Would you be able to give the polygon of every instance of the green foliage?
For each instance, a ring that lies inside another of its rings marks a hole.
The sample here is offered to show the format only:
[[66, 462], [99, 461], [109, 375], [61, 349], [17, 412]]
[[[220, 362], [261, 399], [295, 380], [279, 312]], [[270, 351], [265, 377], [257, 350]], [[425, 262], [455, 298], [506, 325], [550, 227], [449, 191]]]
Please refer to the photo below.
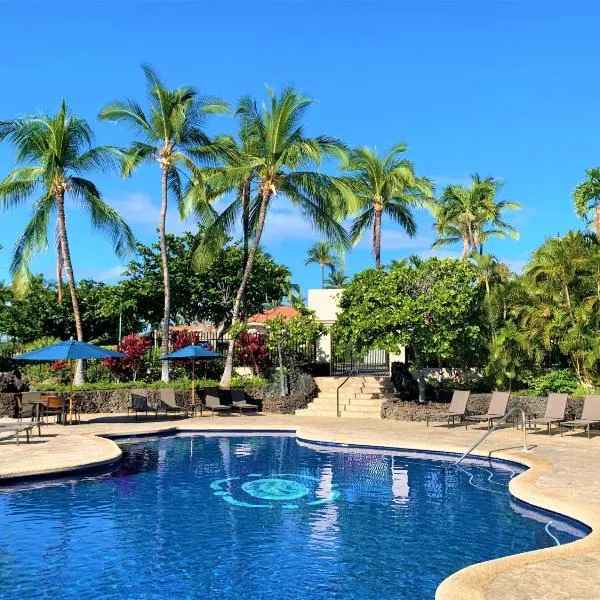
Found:
[[473, 363], [484, 354], [485, 317], [482, 292], [475, 283], [475, 272], [470, 264], [450, 259], [431, 258], [414, 265], [397, 265], [388, 271], [368, 270], [359, 273], [344, 291], [340, 300], [341, 313], [335, 326], [335, 333], [338, 343], [354, 346], [358, 350], [377, 348], [396, 352], [400, 346], [410, 346], [415, 350], [418, 368], [442, 360], [462, 364]]
[[494, 379], [496, 385], [502, 388], [506, 386], [510, 389], [515, 381], [524, 381], [526, 376], [530, 373], [533, 365], [533, 351], [526, 335], [511, 322], [507, 322], [496, 334], [492, 340], [489, 362], [487, 368], [487, 374]]
[[532, 390], [536, 394], [542, 396], [546, 396], [551, 393], [564, 393], [575, 394], [581, 387], [579, 381], [571, 369], [553, 369], [541, 375], [530, 378], [527, 382], [528, 389]]
[[[17, 366], [23, 377], [29, 380], [32, 385], [36, 385], [41, 382], [51, 379], [55, 379], [55, 374], [51, 368], [51, 363], [45, 362], [22, 362]], [[48, 337], [41, 337], [23, 346], [23, 352], [27, 352], [57, 343], [61, 339], [47, 336]]]
[[[211, 322], [217, 325], [228, 325], [231, 320], [234, 299], [242, 277], [244, 254], [239, 244], [229, 244], [216, 251], [216, 267], [197, 273], [193, 261], [193, 254], [203, 235], [186, 232], [182, 236], [166, 235], [170, 271], [172, 320], [177, 323]], [[138, 244], [137, 256], [129, 265], [120, 288], [120, 295], [132, 305], [132, 322], [143, 320], [155, 326], [161, 322], [163, 310], [162, 305], [163, 284], [159, 244], [155, 244], [150, 247]], [[279, 299], [287, 292], [290, 274], [287, 267], [277, 264], [268, 254], [258, 251], [256, 257], [252, 277], [248, 283], [244, 297], [244, 307], [248, 314], [253, 314], [261, 311], [264, 303], [270, 300]]]

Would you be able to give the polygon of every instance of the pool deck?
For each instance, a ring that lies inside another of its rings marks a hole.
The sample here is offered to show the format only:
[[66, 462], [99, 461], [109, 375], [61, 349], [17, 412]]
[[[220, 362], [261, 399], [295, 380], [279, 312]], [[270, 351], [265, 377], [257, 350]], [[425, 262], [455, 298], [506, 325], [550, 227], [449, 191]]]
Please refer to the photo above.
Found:
[[[530, 469], [511, 481], [510, 490], [517, 497], [532, 504], [574, 517], [592, 527], [592, 533], [584, 539], [569, 544], [477, 564], [453, 574], [440, 585], [436, 594], [436, 600], [587, 600], [600, 597], [600, 433], [588, 440], [583, 434], [549, 435], [541, 431], [528, 433], [529, 452], [522, 451], [522, 432], [508, 426], [494, 433], [477, 450], [477, 455], [508, 459], [527, 465]], [[130, 436], [172, 431], [235, 430], [245, 431], [268, 430], [287, 430], [308, 441], [367, 445], [409, 449], [445, 451], [462, 453], [484, 432], [482, 428], [447, 427], [437, 424], [428, 428], [424, 424], [381, 420], [339, 419], [267, 415], [236, 417], [200, 417], [185, 419], [140, 418], [139, 422], [123, 415], [83, 415], [82, 424], [71, 427], [52, 425], [43, 427], [41, 439], [34, 433], [31, 444], [17, 444], [5, 431], [0, 436], [0, 479], [53, 474], [98, 466], [118, 460], [121, 454], [117, 444], [103, 436]]]

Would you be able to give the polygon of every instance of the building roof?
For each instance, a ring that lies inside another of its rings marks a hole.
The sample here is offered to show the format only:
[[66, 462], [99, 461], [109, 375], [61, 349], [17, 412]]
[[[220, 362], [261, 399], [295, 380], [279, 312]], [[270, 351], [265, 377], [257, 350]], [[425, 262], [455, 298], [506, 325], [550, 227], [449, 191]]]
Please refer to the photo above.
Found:
[[267, 309], [248, 318], [248, 324], [259, 324], [274, 318], [281, 318], [286, 321], [298, 315], [299, 311], [293, 307], [289, 306], [278, 306], [278, 307]]
[[201, 323], [199, 324], [185, 325], [181, 325], [171, 326], [170, 329], [172, 331], [186, 331], [194, 333], [216, 333], [216, 328], [213, 324], [207, 323]]

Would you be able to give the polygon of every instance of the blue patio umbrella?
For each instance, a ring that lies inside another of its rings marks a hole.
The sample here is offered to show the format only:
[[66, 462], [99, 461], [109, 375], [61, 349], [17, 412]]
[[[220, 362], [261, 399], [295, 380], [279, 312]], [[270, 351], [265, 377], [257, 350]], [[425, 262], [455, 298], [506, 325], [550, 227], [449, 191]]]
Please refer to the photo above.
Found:
[[[221, 354], [216, 353], [198, 345], [190, 345], [161, 357], [161, 360], [180, 359], [192, 359], [192, 383], [191, 398], [192, 406], [195, 406], [195, 363], [197, 359], [203, 360], [207, 360], [223, 358]], [[202, 414], [202, 404], [200, 404], [200, 414]]]
[[[72, 361], [82, 359], [124, 358], [126, 354], [109, 350], [84, 342], [73, 340], [59, 342], [55, 344], [41, 348], [19, 355], [13, 356], [13, 360], [34, 361], [57, 361], [61, 360]], [[70, 394], [69, 417], [70, 422], [72, 423], [73, 386], [73, 370], [71, 367]]]

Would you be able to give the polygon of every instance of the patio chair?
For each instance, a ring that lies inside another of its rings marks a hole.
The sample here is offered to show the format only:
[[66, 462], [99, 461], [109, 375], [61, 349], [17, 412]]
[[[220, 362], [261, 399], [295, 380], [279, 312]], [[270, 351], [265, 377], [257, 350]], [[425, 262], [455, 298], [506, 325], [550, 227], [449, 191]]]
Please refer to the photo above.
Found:
[[562, 428], [565, 427], [577, 428], [579, 427], [584, 428], [587, 432], [588, 440], [590, 437], [590, 429], [592, 425], [600, 424], [600, 395], [595, 395], [591, 394], [585, 396], [583, 406], [581, 417], [580, 419], [562, 422], [559, 425], [561, 429], [561, 437], [563, 434]]
[[537, 430], [537, 424], [547, 425], [548, 436], [551, 432], [551, 427], [554, 423], [559, 424], [564, 420], [568, 397], [568, 393], [551, 393], [548, 397], [544, 416], [531, 418], [526, 420], [526, 426], [534, 425]]
[[448, 411], [443, 413], [428, 413], [426, 417], [427, 426], [429, 426], [429, 420], [447, 420], [448, 426], [449, 428], [452, 421], [453, 426], [457, 417], [462, 421], [465, 415], [467, 403], [470, 395], [470, 391], [454, 390], [451, 402]]
[[41, 426], [43, 422], [40, 417], [41, 397], [41, 392], [23, 392], [18, 400], [18, 413], [17, 417], [19, 426], [24, 426], [23, 420], [29, 420], [28, 426], [37, 426], [39, 436], [41, 437]]
[[504, 392], [494, 391], [490, 403], [487, 414], [465, 416], [465, 428], [468, 428], [469, 422], [487, 422], [489, 430], [491, 428], [495, 419], [499, 419], [505, 416], [507, 409], [508, 402], [510, 397], [510, 392]]
[[[47, 421], [49, 416], [55, 416], [57, 423], [62, 421], [65, 413], [65, 400], [55, 394], [45, 394], [42, 400], [44, 404], [44, 415]], [[78, 414], [78, 405], [75, 404], [76, 417]]]
[[160, 398], [157, 406], [156, 413], [158, 414], [159, 411], [164, 410], [166, 416], [168, 412], [183, 412], [187, 417], [188, 413], [188, 409], [177, 404], [175, 396], [175, 390], [172, 388], [161, 388], [160, 391]]
[[243, 389], [231, 389], [232, 408], [240, 410], [239, 411], [241, 415], [243, 411], [247, 411], [255, 414], [259, 411], [257, 406], [246, 401], [246, 395]]
[[15, 423], [17, 424], [0, 424], [0, 433], [7, 432], [15, 432], [17, 445], [19, 445], [20, 441], [19, 434], [25, 431], [27, 443], [31, 442], [30, 441], [30, 433], [33, 429], [34, 425], [33, 423], [21, 424]]
[[130, 412], [134, 412], [136, 421], [138, 420], [138, 413], [144, 412], [147, 417], [148, 412], [153, 410], [148, 401], [148, 390], [144, 389], [132, 389], [130, 395], [130, 404], [127, 408], [128, 415]]
[[206, 408], [212, 411], [213, 415], [216, 414], [220, 415], [231, 414], [231, 406], [221, 404], [218, 394], [218, 391], [213, 388], [210, 388], [206, 390], [205, 400], [204, 404]]

